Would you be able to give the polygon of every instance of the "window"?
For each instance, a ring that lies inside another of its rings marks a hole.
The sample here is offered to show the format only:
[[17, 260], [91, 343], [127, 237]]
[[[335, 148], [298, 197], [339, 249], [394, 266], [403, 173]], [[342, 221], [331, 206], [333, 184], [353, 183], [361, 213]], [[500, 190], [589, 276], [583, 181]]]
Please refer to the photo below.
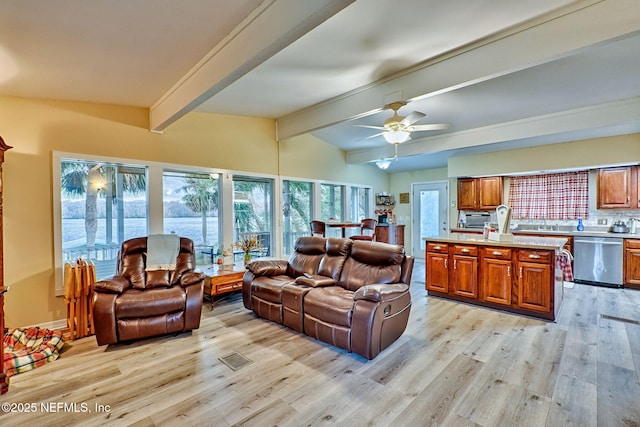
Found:
[[60, 180], [62, 263], [73, 262], [78, 258], [89, 259], [94, 262], [98, 280], [115, 275], [118, 252], [123, 241], [133, 237], [146, 236], [148, 232], [148, 205], [146, 197], [147, 189], [146, 168], [120, 164], [68, 159], [63, 159], [60, 163]]
[[[250, 234], [257, 234], [260, 250], [256, 251], [255, 256], [268, 256], [272, 255], [273, 215], [273, 180], [246, 176], [233, 176], [233, 183], [234, 237], [234, 242], [243, 235]], [[237, 253], [235, 260], [241, 259]]]
[[309, 224], [312, 218], [313, 206], [313, 184], [309, 182], [283, 180], [283, 254], [291, 254], [293, 251], [293, 246], [298, 237], [309, 235], [310, 231]]
[[331, 184], [321, 184], [321, 220], [326, 221], [333, 219], [343, 221], [345, 220], [343, 209], [345, 203], [344, 194], [344, 186]]
[[365, 218], [370, 218], [372, 214], [370, 203], [370, 188], [366, 187], [360, 187], [352, 186], [351, 189], [351, 218], [355, 221], [359, 221]]
[[510, 186], [509, 203], [512, 209], [512, 216], [516, 219], [575, 219], [588, 217], [588, 171], [583, 171], [575, 172], [512, 177]]
[[196, 265], [213, 264], [215, 254], [221, 253], [219, 210], [219, 198], [220, 190], [218, 174], [165, 171], [163, 175], [163, 220], [165, 233], [175, 233], [182, 237], [187, 237], [193, 240], [196, 251]]

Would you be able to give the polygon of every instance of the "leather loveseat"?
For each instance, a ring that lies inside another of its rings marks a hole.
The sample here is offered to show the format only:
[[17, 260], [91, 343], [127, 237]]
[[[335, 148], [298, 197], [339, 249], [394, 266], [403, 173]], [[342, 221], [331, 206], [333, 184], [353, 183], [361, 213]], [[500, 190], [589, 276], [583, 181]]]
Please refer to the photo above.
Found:
[[366, 241], [354, 241], [347, 239], [315, 237], [299, 237], [289, 261], [256, 261], [247, 266], [248, 270], [243, 277], [243, 305], [260, 317], [285, 325], [292, 329], [371, 360], [401, 336], [407, 325], [411, 304], [409, 288], [414, 261], [413, 257], [406, 255], [402, 246]]
[[197, 329], [200, 323], [203, 297], [204, 274], [195, 271], [195, 254], [193, 241], [187, 238], [181, 237], [179, 251], [174, 270], [165, 270], [145, 271], [147, 254], [147, 237], [141, 237], [124, 241], [119, 254], [116, 277], [96, 282], [93, 287], [94, 291], [92, 306], [96, 337], [98, 345], [103, 345], [160, 335], [175, 333]]

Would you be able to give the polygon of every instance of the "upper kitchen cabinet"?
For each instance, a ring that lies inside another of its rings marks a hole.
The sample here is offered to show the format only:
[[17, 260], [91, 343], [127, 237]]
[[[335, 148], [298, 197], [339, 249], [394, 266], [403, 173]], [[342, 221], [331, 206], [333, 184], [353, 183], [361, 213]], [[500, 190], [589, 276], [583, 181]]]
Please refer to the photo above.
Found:
[[487, 210], [494, 209], [503, 203], [503, 177], [485, 177], [483, 178], [464, 178], [458, 179], [458, 210]]
[[597, 209], [638, 209], [640, 206], [640, 195], [638, 191], [638, 176], [640, 169], [636, 166], [609, 168], [598, 170], [597, 181]]

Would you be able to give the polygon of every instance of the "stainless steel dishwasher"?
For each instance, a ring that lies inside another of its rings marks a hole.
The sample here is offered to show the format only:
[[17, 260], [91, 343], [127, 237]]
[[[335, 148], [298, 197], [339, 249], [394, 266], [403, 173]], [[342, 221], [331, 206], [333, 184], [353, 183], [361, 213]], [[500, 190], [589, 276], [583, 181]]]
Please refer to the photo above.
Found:
[[579, 282], [606, 286], [621, 287], [623, 284], [623, 238], [601, 237], [575, 237], [574, 242], [574, 281]]

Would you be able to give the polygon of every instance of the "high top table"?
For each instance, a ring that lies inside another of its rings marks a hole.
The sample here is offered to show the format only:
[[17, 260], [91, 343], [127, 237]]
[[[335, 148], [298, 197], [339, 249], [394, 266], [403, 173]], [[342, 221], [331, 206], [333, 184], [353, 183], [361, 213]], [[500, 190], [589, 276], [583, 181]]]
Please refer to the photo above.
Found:
[[342, 237], [345, 238], [346, 236], [346, 229], [349, 228], [360, 228], [362, 223], [358, 222], [344, 222], [328, 221], [325, 223], [326, 227], [335, 228], [340, 228]]

